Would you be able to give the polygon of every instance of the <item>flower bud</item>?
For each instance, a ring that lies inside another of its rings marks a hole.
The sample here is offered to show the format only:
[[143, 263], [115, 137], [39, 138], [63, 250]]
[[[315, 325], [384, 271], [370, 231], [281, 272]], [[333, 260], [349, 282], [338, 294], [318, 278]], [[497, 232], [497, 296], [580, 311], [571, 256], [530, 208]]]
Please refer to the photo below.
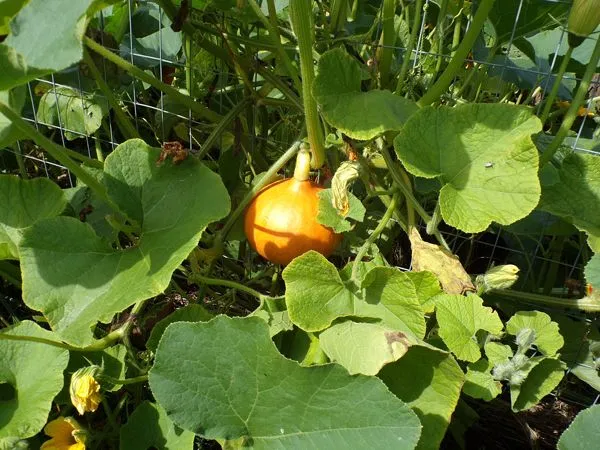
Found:
[[570, 47], [574, 48], [580, 45], [590, 33], [592, 33], [600, 24], [600, 0], [574, 0], [571, 9], [568, 21], [568, 40]]
[[81, 416], [86, 412], [95, 412], [102, 398], [100, 391], [100, 385], [96, 379], [96, 377], [101, 370], [99, 366], [90, 366], [78, 370], [71, 376], [70, 391], [71, 401]]
[[511, 264], [503, 265], [493, 267], [484, 274], [476, 276], [476, 285], [479, 293], [484, 293], [494, 289], [509, 289], [518, 279], [519, 268]]

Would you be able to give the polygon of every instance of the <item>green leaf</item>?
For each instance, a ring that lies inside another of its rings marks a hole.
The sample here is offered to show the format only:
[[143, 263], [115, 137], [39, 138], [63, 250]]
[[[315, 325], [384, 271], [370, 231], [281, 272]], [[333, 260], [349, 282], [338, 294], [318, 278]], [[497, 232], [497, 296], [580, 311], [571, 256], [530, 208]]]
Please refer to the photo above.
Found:
[[464, 374], [455, 359], [450, 354], [431, 347], [417, 346], [412, 346], [401, 359], [384, 367], [379, 375], [393, 393], [408, 404], [417, 414], [423, 426], [423, 430], [417, 448], [421, 450], [439, 448], [459, 399], [464, 379]]
[[265, 321], [268, 324], [270, 336], [272, 337], [284, 331], [289, 331], [293, 330], [294, 326], [289, 317], [288, 311], [286, 309], [284, 300], [280, 298], [275, 299], [267, 299], [263, 300], [260, 306], [249, 315], [258, 317]]
[[84, 94], [74, 89], [67, 87], [56, 87], [47, 91], [41, 98], [37, 113], [37, 121], [44, 124], [59, 126], [65, 130], [65, 137], [69, 140], [90, 136], [100, 128], [103, 118], [108, 112], [109, 107], [105, 99], [89, 94]]
[[527, 377], [522, 384], [512, 384], [510, 388], [511, 394], [511, 403], [512, 409], [516, 412], [526, 410], [537, 404], [545, 396], [551, 393], [558, 385], [564, 376], [565, 364], [559, 360], [554, 358], [540, 357], [535, 357], [530, 359], [524, 370], [527, 372]]
[[[63, 385], [63, 372], [67, 365], [69, 357], [68, 351], [51, 345], [36, 342], [5, 340], [0, 339], [0, 408], [0, 439], [11, 437], [25, 438], [33, 436], [43, 428], [47, 420], [52, 404], [52, 400], [59, 392]], [[7, 334], [15, 336], [29, 336], [57, 341], [53, 333], [43, 329], [33, 322], [29, 321], [24, 321], [15, 326], [0, 331], [0, 334]]]
[[539, 31], [557, 27], [564, 23], [571, 5], [559, 2], [540, 2], [537, 0], [504, 0], [499, 3], [495, 3], [489, 15], [489, 19], [495, 29], [497, 37], [497, 43], [500, 44], [526, 36], [534, 34]]
[[[114, 243], [117, 239], [119, 230], [111, 226], [105, 218], [113, 213], [109, 205], [98, 196], [96, 192], [92, 191], [89, 187], [79, 184], [78, 186], [62, 190], [72, 210], [73, 216], [90, 225], [98, 236], [102, 237]], [[98, 176], [98, 179], [101, 183], [104, 172], [97, 170], [92, 171], [89, 167], [85, 167], [87, 171]]]
[[564, 340], [559, 331], [559, 327], [557, 323], [552, 321], [549, 315], [542, 312], [536, 311], [519, 311], [512, 316], [510, 320], [506, 323], [506, 332], [516, 337], [523, 329], [532, 329], [535, 333], [535, 339], [534, 344], [541, 353], [547, 356], [554, 356], [557, 352], [564, 344]]
[[423, 312], [427, 314], [433, 313], [435, 306], [432, 300], [434, 296], [443, 293], [438, 280], [433, 273], [426, 271], [415, 272], [406, 272], [406, 274], [413, 283], [415, 287], [418, 299], [423, 309]]
[[505, 363], [511, 358], [513, 357], [513, 352], [510, 346], [498, 343], [499, 342], [487, 342], [484, 347], [485, 353], [489, 361], [494, 365]]
[[542, 194], [539, 208], [556, 215], [571, 223], [581, 230], [596, 236], [600, 235], [600, 192], [600, 159], [591, 154], [570, 153], [563, 161], [560, 171], [548, 166], [545, 173], [554, 175], [547, 178], [548, 182], [543, 176]]
[[0, 73], [0, 90], [5, 90], [31, 80], [41, 75], [64, 69], [80, 61], [82, 57], [82, 38], [85, 31], [86, 20], [85, 13], [94, 0], [83, 0], [75, 2], [71, 0], [55, 0], [51, 2], [44, 0], [30, 0], [12, 20], [10, 26], [11, 32], [6, 39], [0, 46], [0, 66], [4, 68]]
[[564, 431], [559, 440], [557, 446], [558, 450], [589, 450], [591, 445], [600, 440], [600, 429], [597, 424], [600, 423], [600, 405], [595, 405], [578, 413], [573, 421], [568, 428]]
[[336, 233], [340, 233], [349, 231], [353, 228], [353, 224], [346, 219], [352, 219], [359, 222], [363, 221], [366, 210], [363, 204], [356, 196], [349, 192], [348, 194], [349, 204], [349, 209], [346, 215], [342, 215], [332, 204], [332, 193], [331, 189], [325, 189], [318, 193], [319, 199], [317, 221], [323, 225], [332, 228]]
[[[333, 364], [305, 367], [280, 355], [269, 336], [268, 325], [259, 318], [233, 318], [219, 316], [206, 323], [174, 323], [167, 328], [159, 344], [154, 365], [149, 374], [150, 387], [158, 402], [177, 425], [209, 439], [243, 439], [253, 449], [294, 448], [413, 449], [418, 440], [421, 427], [415, 414], [401, 401], [389, 392], [382, 382], [373, 377], [351, 376], [340, 366]], [[182, 345], [185, 341], [195, 345]]]
[[[26, 95], [26, 90], [24, 86], [20, 86], [13, 89], [5, 91], [0, 91], [0, 101], [8, 106], [17, 113], [20, 113], [25, 103]], [[6, 147], [13, 144], [17, 140], [24, 137], [22, 132], [14, 126], [10, 120], [0, 113], [0, 148]]]
[[425, 107], [412, 116], [395, 139], [394, 144], [397, 154], [411, 174], [427, 178], [438, 177], [443, 185], [440, 194], [440, 205], [443, 219], [449, 224], [463, 231], [472, 233], [483, 231], [493, 222], [508, 225], [528, 215], [537, 205], [540, 195], [540, 187], [538, 177], [538, 152], [530, 137], [541, 130], [541, 122], [528, 108], [502, 104], [466, 104], [455, 107]]
[[495, 365], [483, 357], [479, 361], [469, 364], [468, 367], [463, 392], [468, 395], [474, 398], [481, 399], [485, 401], [490, 401], [497, 397], [502, 391], [502, 384], [493, 378], [491, 371]]
[[320, 345], [322, 349], [329, 358], [346, 368], [350, 374], [376, 375], [383, 366], [397, 360], [403, 356], [414, 341], [401, 332], [391, 330], [378, 324], [347, 321], [340, 323], [334, 324], [319, 335]]
[[196, 245], [202, 232], [208, 224], [225, 216], [229, 210], [229, 198], [220, 178], [197, 160], [190, 158], [176, 166], [169, 162], [158, 167], [154, 164], [160, 153], [160, 149], [148, 147], [143, 141], [135, 139], [121, 144], [106, 159], [103, 181], [107, 188], [108, 194], [126, 215], [141, 225], [139, 239], [126, 249], [115, 248], [96, 234], [90, 226], [70, 217], [48, 219], [38, 223], [26, 231], [20, 247], [23, 277], [23, 299], [29, 307], [43, 312], [52, 328], [65, 341], [78, 347], [92, 343], [91, 327], [98, 322], [109, 322], [114, 314], [141, 300], [152, 297], [164, 291], [170, 282], [172, 273]]
[[124, 448], [132, 450], [145, 450], [149, 448], [158, 448], [166, 450], [179, 450], [192, 449], [195, 436], [192, 432], [183, 430], [172, 423], [167, 414], [160, 406], [145, 400], [135, 410], [129, 418], [126, 424], [121, 427], [120, 434], [120, 448]]
[[585, 267], [585, 278], [587, 282], [594, 287], [600, 290], [600, 254], [595, 254], [588, 262]]
[[27, 2], [27, 0], [0, 0], [0, 35], [4, 35], [10, 33], [9, 22]]
[[362, 68], [358, 61], [339, 48], [325, 52], [321, 57], [318, 66], [318, 72], [313, 85], [313, 94], [320, 106], [323, 115], [330, 124], [352, 138], [362, 140], [368, 140], [386, 131], [396, 131], [401, 129], [405, 121], [418, 109], [415, 103], [386, 90], [372, 90], [368, 92], [361, 92]]
[[284, 270], [282, 275], [286, 285], [286, 302], [290, 320], [296, 325], [306, 331], [319, 331], [325, 329], [337, 318], [351, 316], [380, 319], [382, 324], [394, 330], [412, 334], [420, 338], [424, 337], [425, 323], [423, 314], [413, 284], [406, 274], [394, 268], [376, 267], [367, 273], [362, 283], [361, 290], [357, 289], [351, 281], [344, 282], [334, 265], [319, 253], [310, 251], [293, 260]]
[[42, 219], [57, 216], [63, 211], [66, 205], [66, 201], [60, 188], [48, 179], [38, 178], [31, 180], [23, 180], [13, 175], [0, 175], [0, 259], [19, 259], [18, 246], [21, 240], [24, 230]]
[[[70, 379], [70, 375], [80, 368], [92, 365], [97, 365], [101, 367], [103, 375], [119, 380], [126, 378], [127, 367], [125, 360], [127, 353], [127, 349], [124, 345], [118, 344], [100, 351], [92, 352], [72, 352], [70, 355], [69, 364], [66, 372], [69, 376], [68, 381]], [[122, 385], [115, 385], [103, 379], [102, 384], [102, 389], [108, 391], [117, 391], [121, 389]], [[68, 389], [68, 385], [65, 387]]]
[[490, 308], [483, 306], [483, 300], [474, 294], [466, 296], [442, 294], [436, 298], [436, 315], [439, 327], [439, 334], [445, 343], [458, 359], [471, 362], [477, 361], [482, 356], [476, 338], [476, 333], [480, 330], [484, 330], [494, 335], [502, 333], [503, 325], [497, 313]]
[[173, 312], [154, 326], [146, 345], [149, 350], [155, 352], [159, 342], [165, 330], [171, 323], [183, 321], [186, 322], [204, 322], [209, 320], [215, 316], [205, 309], [202, 305], [196, 304], [191, 304]]

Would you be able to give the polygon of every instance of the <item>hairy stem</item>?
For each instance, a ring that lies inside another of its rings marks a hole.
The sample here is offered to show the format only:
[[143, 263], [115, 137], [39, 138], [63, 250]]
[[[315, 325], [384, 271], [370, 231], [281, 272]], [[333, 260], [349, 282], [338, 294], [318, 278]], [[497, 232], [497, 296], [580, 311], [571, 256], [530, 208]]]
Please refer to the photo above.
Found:
[[544, 109], [540, 117], [541, 122], [543, 124], [547, 121], [549, 113], [556, 98], [562, 82], [563, 77], [570, 60], [573, 49], [574, 48], [569, 46], [568, 50], [564, 56], [560, 66], [550, 93], [545, 101]]

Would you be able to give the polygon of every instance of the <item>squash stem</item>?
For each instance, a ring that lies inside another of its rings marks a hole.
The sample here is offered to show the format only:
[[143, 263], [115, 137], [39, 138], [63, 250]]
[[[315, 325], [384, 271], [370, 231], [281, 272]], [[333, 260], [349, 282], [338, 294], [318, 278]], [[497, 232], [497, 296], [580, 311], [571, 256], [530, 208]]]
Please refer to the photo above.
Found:
[[312, 95], [312, 87], [315, 77], [313, 55], [313, 44], [315, 31], [313, 22], [312, 1], [308, 0], [290, 0], [289, 11], [293, 30], [297, 37], [298, 43], [303, 90], [302, 98], [303, 102], [307, 132], [312, 154], [312, 167], [316, 169], [320, 168], [323, 164], [325, 160], [324, 140], [319, 120], [317, 105], [316, 101]]
[[190, 281], [196, 282], [201, 284], [228, 287], [239, 291], [244, 292], [260, 300], [262, 300], [264, 296], [259, 292], [247, 286], [241, 284], [232, 280], [218, 279], [207, 277], [197, 273], [190, 276]]
[[376, 228], [367, 239], [360, 248], [353, 263], [352, 270], [352, 275], [351, 277], [357, 285], [360, 285], [358, 278], [358, 272], [360, 267], [360, 263], [369, 249], [386, 227], [388, 223], [395, 211], [398, 203], [399, 194], [396, 192], [392, 197], [391, 202], [390, 202], [384, 215]]
[[[401, 94], [402, 92], [411, 57], [412, 52], [414, 48], [421, 20], [421, 14], [423, 6], [423, 0], [416, 0], [415, 5], [415, 14], [407, 47], [405, 51], [399, 76], [395, 92], [397, 94]], [[406, 11], [408, 11], [408, 6], [405, 6]]]
[[556, 98], [562, 82], [563, 77], [569, 62], [571, 58], [573, 47], [569, 46], [567, 51], [563, 58], [550, 93], [546, 99], [543, 111], [540, 117], [542, 124], [546, 122], [553, 104]]
[[295, 168], [294, 173], [294, 178], [298, 181], [305, 181], [309, 179], [310, 171], [310, 166], [311, 156], [309, 151], [303, 148], [301, 148], [297, 155]]
[[431, 104], [437, 101], [444, 94], [454, 78], [461, 68], [469, 52], [472, 48], [478, 36], [486, 21], [488, 15], [494, 4], [495, 0], [482, 0], [468, 30], [450, 62], [442, 74], [436, 82], [417, 103], [418, 106], [423, 107]]
[[577, 116], [579, 108], [588, 92], [591, 80], [595, 73], [600, 57], [600, 36], [596, 42], [594, 51], [590, 59], [576, 93], [559, 129], [556, 135], [540, 157], [540, 168], [550, 161], [561, 145], [571, 128]]

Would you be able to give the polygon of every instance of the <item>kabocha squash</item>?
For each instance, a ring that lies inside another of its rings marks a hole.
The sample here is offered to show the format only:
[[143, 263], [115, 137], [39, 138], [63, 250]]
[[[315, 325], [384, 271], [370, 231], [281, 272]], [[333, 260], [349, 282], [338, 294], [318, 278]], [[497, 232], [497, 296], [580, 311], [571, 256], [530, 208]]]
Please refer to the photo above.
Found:
[[318, 193], [323, 189], [309, 180], [310, 153], [304, 150], [299, 153], [293, 178], [277, 181], [263, 188], [249, 204], [244, 217], [244, 229], [248, 240], [253, 249], [263, 257], [271, 262], [286, 265], [296, 257], [310, 250], [314, 250], [326, 256], [332, 253], [343, 237], [317, 222], [319, 197]]

